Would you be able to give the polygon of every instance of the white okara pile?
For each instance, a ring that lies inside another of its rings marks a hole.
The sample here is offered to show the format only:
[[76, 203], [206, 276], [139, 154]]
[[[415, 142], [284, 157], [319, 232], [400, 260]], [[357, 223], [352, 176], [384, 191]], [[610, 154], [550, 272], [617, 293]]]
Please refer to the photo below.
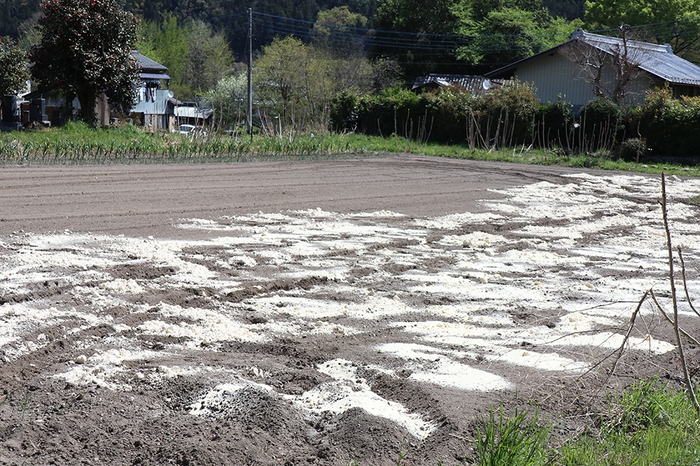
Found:
[[[378, 345], [358, 360], [330, 359], [317, 368], [331, 379], [300, 395], [283, 397], [307, 413], [336, 412], [359, 407], [400, 424], [417, 437], [426, 437], [435, 427], [430, 420], [372, 392], [370, 384], [356, 373], [359, 366], [393, 376], [399, 370], [409, 371], [411, 381], [459, 390], [502, 390], [514, 388], [507, 367], [573, 375], [590, 368], [592, 354], [601, 349], [613, 350], [622, 344], [624, 326], [645, 290], [665, 287], [667, 252], [660, 208], [660, 179], [640, 176], [595, 176], [579, 174], [562, 186], [544, 182], [497, 191], [505, 198], [483, 203], [488, 213], [459, 213], [436, 218], [410, 220], [395, 212], [344, 214], [315, 210], [257, 214], [213, 220], [184, 219], [179, 227], [215, 231], [219, 236], [211, 241], [175, 241], [65, 233], [50, 235], [19, 234], [0, 242], [0, 291], [4, 295], [28, 293], [40, 283], [50, 281], [64, 285], [74, 298], [74, 307], [42, 300], [0, 305], [0, 356], [8, 360], [33, 353], [49, 343], [41, 328], [62, 325], [73, 335], [96, 325], [112, 325], [116, 334], [101, 341], [81, 340], [76, 350], [80, 354], [68, 371], [54, 375], [75, 385], [96, 384], [110, 390], [128, 390], [139, 381], [209, 372], [232, 381], [212, 387], [212, 392], [191, 404], [192, 415], [213, 415], [212, 404], [244, 386], [265, 387], [265, 371], [257, 367], [238, 373], [211, 367], [182, 367], [164, 364], [145, 372], [125, 370], [123, 361], [164, 360], [195, 350], [216, 351], [220, 343], [234, 340], [254, 343], [305, 335], [361, 335], [373, 321], [404, 336]], [[692, 290], [698, 290], [697, 270], [700, 235], [697, 206], [683, 202], [700, 193], [700, 181], [670, 178], [667, 183], [671, 228], [675, 244], [683, 247]], [[160, 303], [151, 319], [131, 327], [102, 312], [112, 306], [125, 305], [133, 312], [145, 312], [147, 306], [131, 304], [129, 297], [156, 291], [186, 288], [215, 290], [213, 310]], [[238, 304], [216, 298], [255, 283], [309, 277], [328, 279], [311, 288], [257, 294]], [[144, 264], [176, 270], [157, 279], [114, 278], [108, 270], [123, 264]], [[673, 350], [673, 344], [636, 332], [629, 341], [630, 350], [659, 354]], [[135, 335], [167, 335], [182, 343], [166, 345], [162, 351], [144, 351]], [[204, 263], [239, 273], [234, 280], [207, 267]], [[243, 308], [262, 317], [256, 324], [242, 318]], [[513, 320], [518, 309], [534, 318], [524, 322]], [[342, 300], [324, 299], [328, 293], [347, 297]], [[650, 308], [643, 307], [642, 316], [653, 317]], [[402, 288], [386, 290], [391, 280]], [[681, 318], [692, 316], [684, 306]], [[201, 252], [192, 262], [193, 247]]]

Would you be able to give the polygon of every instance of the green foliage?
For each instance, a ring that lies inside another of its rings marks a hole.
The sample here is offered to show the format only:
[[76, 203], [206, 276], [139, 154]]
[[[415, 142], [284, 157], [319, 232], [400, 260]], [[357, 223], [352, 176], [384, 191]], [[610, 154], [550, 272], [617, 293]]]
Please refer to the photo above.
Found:
[[137, 76], [137, 65], [131, 54], [136, 41], [136, 19], [130, 14], [119, 8], [117, 0], [45, 0], [42, 4], [44, 15], [38, 22], [42, 41], [31, 51], [32, 75], [47, 90], [59, 91], [71, 101], [74, 96], [78, 96], [82, 109], [82, 119], [93, 124], [95, 120], [94, 110], [96, 97], [104, 90], [112, 105], [130, 109], [134, 99], [133, 85]]
[[491, 407], [488, 418], [479, 418], [477, 422], [476, 446], [479, 466], [532, 466], [543, 465], [547, 463], [546, 450], [550, 427], [540, 423], [537, 412], [531, 417], [525, 412], [515, 412], [514, 417], [506, 418], [501, 407], [497, 415]]
[[454, 144], [467, 143], [472, 147], [506, 147], [513, 144], [531, 143], [534, 129], [534, 118], [539, 106], [537, 98], [531, 85], [516, 82], [474, 98], [470, 92], [457, 88], [445, 88], [434, 94], [418, 94], [400, 87], [389, 88], [377, 96], [353, 97], [346, 94], [338, 97], [336, 108], [338, 112], [337, 122], [352, 121], [357, 130], [367, 134], [387, 136], [391, 135], [421, 142], [431, 141]]
[[185, 25], [179, 24], [177, 17], [169, 14], [160, 25], [149, 21], [142, 26], [140, 33], [139, 50], [142, 54], [168, 67], [168, 73], [171, 78], [170, 87], [179, 99], [188, 99], [203, 95], [214, 88], [221, 79], [233, 72], [233, 56], [224, 35], [213, 31], [211, 26], [201, 21], [192, 21]]
[[[457, 7], [461, 0], [384, 0], [379, 2], [373, 24], [376, 30], [377, 46], [371, 51], [375, 55], [392, 57], [401, 64], [406, 77], [411, 80], [417, 75], [433, 72], [439, 67], [444, 72], [458, 72], [456, 68], [449, 65], [456, 63], [455, 55], [450, 51], [453, 38], [422, 37], [421, 34], [458, 34], [459, 22]], [[386, 33], [382, 31], [396, 31], [419, 34], [418, 41], [414, 35], [406, 36]], [[444, 50], [436, 49], [442, 41]], [[402, 45], [408, 39], [412, 46]]]
[[219, 128], [229, 126], [236, 127], [244, 121], [247, 113], [247, 76], [244, 72], [240, 74], [226, 77], [219, 80], [216, 86], [205, 95], [205, 102], [214, 112], [213, 118]]
[[682, 392], [673, 392], [661, 386], [655, 381], [637, 383], [622, 394], [610, 400], [607, 413], [600, 418], [600, 436], [585, 435], [564, 444], [557, 453], [554, 464], [564, 466], [574, 465], [587, 466], [631, 464], [648, 465], [687, 465], [696, 464], [700, 455], [700, 433], [697, 415], [686, 394]]
[[583, 24], [580, 20], [568, 21], [562, 18], [552, 18], [540, 0], [474, 0], [461, 2], [455, 9], [460, 17], [460, 24], [458, 31], [462, 34], [474, 37], [470, 44], [459, 47], [456, 56], [475, 65], [481, 64], [483, 68], [489, 70], [527, 57], [568, 40], [573, 30]]
[[322, 10], [318, 12], [317, 18], [311, 32], [316, 43], [322, 46], [330, 48], [338, 53], [349, 52], [351, 53], [361, 46], [362, 37], [356, 30], [356, 28], [363, 28], [367, 25], [368, 19], [360, 14], [351, 12], [348, 6], [344, 5], [327, 10]]
[[22, 27], [32, 20], [32, 17], [36, 15], [40, 9], [41, 0], [4, 0], [0, 2], [0, 37], [7, 36], [17, 38], [20, 34]]
[[279, 39], [263, 49], [263, 54], [254, 64], [254, 93], [260, 109], [260, 117], [263, 122], [263, 127], [275, 132], [312, 130], [317, 131], [326, 131], [329, 125], [330, 109], [333, 96], [343, 90], [359, 93], [368, 90], [372, 83], [372, 70], [367, 60], [360, 58], [339, 59], [332, 56], [324, 49], [302, 43], [299, 39], [288, 37], [283, 39]]
[[24, 88], [29, 77], [26, 58], [24, 54], [13, 40], [8, 37], [0, 37], [0, 96], [9, 95], [14, 95], [23, 88]]
[[571, 105], [562, 99], [540, 105], [538, 109], [535, 121], [535, 144], [543, 148], [559, 147], [571, 153], [573, 141], [572, 141], [574, 126], [574, 117]]
[[[623, 23], [634, 26], [643, 25], [649, 25], [649, 27], [636, 28], [634, 32], [638, 39], [655, 42], [661, 44], [670, 43], [673, 47], [675, 53], [682, 56], [698, 52], [698, 41], [700, 37], [700, 0], [674, 0], [652, 1], [624, 0], [586, 0], [585, 5], [585, 20], [589, 27], [598, 29], [605, 28], [616, 29]], [[665, 24], [669, 27], [658, 27]]]
[[224, 36], [213, 32], [210, 26], [201, 21], [196, 21], [188, 27], [189, 32], [188, 39], [189, 47], [187, 51], [187, 66], [184, 81], [198, 96], [213, 88], [219, 80], [232, 73], [233, 57]]
[[646, 141], [640, 138], [628, 138], [621, 143], [619, 152], [620, 158], [627, 161], [640, 162], [647, 151], [647, 146]]
[[485, 146], [494, 147], [509, 147], [522, 144], [530, 144], [533, 136], [535, 117], [539, 108], [539, 101], [533, 88], [530, 84], [517, 81], [493, 90], [484, 94], [477, 99], [475, 104], [474, 113], [478, 120], [479, 132], [479, 138]]
[[622, 108], [613, 100], [600, 97], [589, 102], [580, 109], [580, 120], [582, 139], [579, 143], [584, 151], [589, 152], [595, 152], [601, 149], [609, 151], [613, 149], [622, 120]]
[[360, 100], [359, 96], [349, 91], [344, 90], [334, 96], [330, 108], [330, 126], [332, 130], [337, 132], [352, 131], [356, 129], [359, 122], [359, 104]]
[[188, 67], [187, 60], [189, 52], [189, 37], [188, 30], [180, 25], [175, 14], [167, 14], [161, 23], [146, 21], [140, 24], [139, 39], [138, 46], [140, 53], [163, 65], [168, 67], [168, 74], [171, 78], [170, 87], [178, 97], [184, 98], [192, 94], [192, 90], [186, 86], [185, 81]]
[[666, 156], [697, 157], [700, 153], [700, 134], [697, 130], [700, 125], [700, 98], [690, 98], [674, 99], [669, 88], [661, 88], [648, 93], [645, 105], [630, 112], [627, 125], [644, 138], [651, 155], [656, 156]]

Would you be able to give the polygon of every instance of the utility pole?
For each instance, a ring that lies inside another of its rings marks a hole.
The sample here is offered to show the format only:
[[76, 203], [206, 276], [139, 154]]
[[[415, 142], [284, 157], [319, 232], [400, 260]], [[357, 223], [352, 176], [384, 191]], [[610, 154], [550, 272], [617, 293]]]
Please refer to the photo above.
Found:
[[252, 60], [253, 56], [252, 45], [252, 27], [253, 23], [252, 16], [252, 8], [248, 8], [249, 21], [248, 36], [248, 50], [249, 54], [248, 59], [248, 91], [247, 95], [248, 101], [247, 116], [248, 132], [252, 140], [253, 134], [252, 107], [253, 107], [252, 74]]

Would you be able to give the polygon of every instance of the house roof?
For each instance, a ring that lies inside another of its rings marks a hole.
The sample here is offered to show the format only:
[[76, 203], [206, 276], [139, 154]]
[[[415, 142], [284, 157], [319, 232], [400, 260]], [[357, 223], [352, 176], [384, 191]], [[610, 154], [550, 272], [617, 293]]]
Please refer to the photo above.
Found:
[[[661, 45], [631, 40], [627, 40], [628, 58], [641, 69], [672, 84], [679, 84], [695, 86], [700, 86], [700, 67], [675, 55], [669, 44]], [[510, 77], [514, 71], [523, 63], [536, 59], [541, 56], [548, 55], [575, 41], [582, 43], [611, 55], [618, 55], [624, 46], [623, 39], [584, 32], [582, 29], [576, 29], [568, 42], [485, 74], [489, 78], [497, 78]]]
[[483, 76], [448, 74], [430, 74], [417, 77], [412, 87], [412, 91], [432, 84], [440, 86], [445, 86], [454, 85], [459, 86], [469, 91], [474, 95], [479, 95], [490, 88], [499, 87], [503, 84], [500, 80], [493, 82], [487, 79]]
[[131, 53], [137, 61], [141, 69], [140, 75], [142, 79], [171, 79], [166, 73], [168, 68], [165, 66], [143, 55], [138, 50], [133, 50]]

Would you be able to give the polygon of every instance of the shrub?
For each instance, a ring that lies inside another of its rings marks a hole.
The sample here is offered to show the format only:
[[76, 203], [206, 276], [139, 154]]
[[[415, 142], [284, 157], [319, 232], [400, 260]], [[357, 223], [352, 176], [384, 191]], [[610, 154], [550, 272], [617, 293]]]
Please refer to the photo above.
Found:
[[539, 107], [539, 101], [533, 87], [529, 84], [516, 81], [480, 96], [476, 99], [473, 109], [479, 125], [479, 134], [483, 143], [489, 147], [499, 148], [531, 143], [533, 135], [535, 116]]
[[334, 96], [331, 103], [330, 110], [330, 119], [331, 129], [335, 131], [354, 131], [359, 122], [359, 109], [360, 97], [349, 91], [345, 90]]
[[622, 111], [619, 105], [612, 100], [605, 98], [597, 98], [584, 105], [581, 109], [580, 116], [581, 138], [578, 142], [580, 147], [584, 152], [611, 151], [615, 145], [617, 136], [622, 119]]
[[638, 138], [629, 138], [624, 140], [620, 146], [620, 152], [619, 154], [622, 159], [629, 162], [639, 162], [645, 153], [647, 149], [646, 143], [644, 139]]
[[700, 97], [684, 97], [680, 99], [674, 99], [671, 90], [667, 87], [650, 91], [647, 96], [645, 105], [635, 113], [633, 122], [646, 139], [648, 147], [654, 155], [695, 157], [700, 155], [700, 133], [697, 129], [700, 125]]
[[560, 99], [555, 102], [549, 102], [539, 106], [536, 118], [536, 132], [535, 141], [541, 147], [550, 147], [553, 145], [569, 148], [574, 117], [571, 104]]

